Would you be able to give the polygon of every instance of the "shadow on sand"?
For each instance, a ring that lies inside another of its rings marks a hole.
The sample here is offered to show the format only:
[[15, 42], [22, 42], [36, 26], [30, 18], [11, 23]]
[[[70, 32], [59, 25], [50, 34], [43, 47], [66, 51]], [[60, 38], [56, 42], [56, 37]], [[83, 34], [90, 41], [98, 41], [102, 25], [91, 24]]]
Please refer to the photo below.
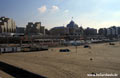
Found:
[[14, 66], [8, 64], [0, 61], [0, 70], [1, 70], [7, 73], [16, 78], [48, 78], [43, 76], [42, 76], [28, 71]]

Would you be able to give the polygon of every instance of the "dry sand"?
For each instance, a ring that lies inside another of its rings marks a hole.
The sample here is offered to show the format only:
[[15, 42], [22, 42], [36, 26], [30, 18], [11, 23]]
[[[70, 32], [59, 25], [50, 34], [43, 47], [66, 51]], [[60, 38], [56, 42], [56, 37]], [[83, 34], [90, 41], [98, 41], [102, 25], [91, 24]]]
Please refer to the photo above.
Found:
[[[92, 49], [87, 48], [83, 48], [83, 46], [79, 46], [76, 53], [76, 49], [74, 46], [66, 47], [61, 47], [64, 48], [68, 48], [72, 51], [68, 53], [60, 53], [58, 50], [62, 48], [50, 48], [49, 51], [34, 52], [24, 53], [12, 53], [0, 55], [0, 61], [2, 61], [8, 63], [12, 65], [14, 65], [32, 72], [39, 74], [43, 76], [45, 76], [49, 78], [120, 78], [120, 43], [117, 42], [116, 45], [109, 45], [108, 43], [100, 44], [91, 44]], [[116, 77], [88, 77], [87, 74], [91, 74], [92, 73], [104, 73], [102, 74], [109, 73], [107, 74], [115, 73], [119, 75]], [[0, 74], [3, 78], [4, 76], [4, 74], [1, 74], [1, 71]], [[93, 60], [90, 60], [91, 59]]]
[[0, 70], [0, 78], [14, 78], [12, 76]]

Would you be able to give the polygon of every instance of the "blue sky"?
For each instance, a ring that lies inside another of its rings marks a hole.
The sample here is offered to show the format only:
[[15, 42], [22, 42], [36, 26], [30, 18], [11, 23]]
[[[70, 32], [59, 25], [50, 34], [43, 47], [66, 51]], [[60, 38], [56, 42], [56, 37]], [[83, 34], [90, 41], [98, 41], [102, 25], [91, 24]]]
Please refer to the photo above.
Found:
[[119, 6], [120, 0], [0, 0], [0, 16], [5, 16], [11, 18], [13, 18], [16, 22], [17, 26], [20, 26], [25, 27], [28, 22], [37, 22], [41, 21], [43, 26], [44, 26], [47, 28], [52, 28], [52, 27], [65, 25], [66, 26], [70, 21], [72, 17], [74, 17], [73, 19], [80, 27], [81, 25], [85, 28], [87, 27], [100, 28], [105, 27], [109, 27], [113, 25], [120, 26], [120, 4]]

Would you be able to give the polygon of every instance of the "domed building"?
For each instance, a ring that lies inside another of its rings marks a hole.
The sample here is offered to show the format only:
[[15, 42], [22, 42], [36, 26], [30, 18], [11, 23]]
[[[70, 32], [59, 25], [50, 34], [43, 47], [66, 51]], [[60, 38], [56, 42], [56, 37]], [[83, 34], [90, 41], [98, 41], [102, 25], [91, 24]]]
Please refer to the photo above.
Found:
[[67, 28], [78, 28], [78, 25], [76, 24], [75, 23], [72, 19], [71, 21], [67, 26]]
[[72, 20], [71, 21], [67, 26], [68, 32], [69, 30], [69, 35], [77, 35], [77, 31], [79, 28], [77, 24]]
[[81, 39], [83, 37], [84, 29], [81, 27], [83, 26], [79, 27], [72, 19], [69, 24], [66, 25], [66, 27], [62, 26], [58, 26], [53, 28], [50, 30], [50, 34], [56, 36], [64, 36], [66, 40], [70, 40]]

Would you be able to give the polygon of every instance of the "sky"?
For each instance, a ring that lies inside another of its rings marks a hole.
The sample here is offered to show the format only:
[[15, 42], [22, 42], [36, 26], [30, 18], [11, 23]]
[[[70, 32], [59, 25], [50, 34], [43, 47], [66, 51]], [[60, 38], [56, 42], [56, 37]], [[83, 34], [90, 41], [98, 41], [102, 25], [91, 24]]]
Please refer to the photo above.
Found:
[[30, 22], [42, 22], [42, 25], [49, 29], [53, 27], [60, 26], [65, 26], [71, 21], [72, 17], [76, 24], [83, 27], [84, 28], [89, 27], [93, 28], [97, 28], [97, 29], [105, 27], [106, 28], [114, 25], [116, 26], [120, 26], [120, 0], [0, 0], [0, 17], [3, 16], [7, 16], [5, 17], [11, 18], [14, 20], [15, 20], [17, 26], [20, 27], [26, 27], [27, 23]]

